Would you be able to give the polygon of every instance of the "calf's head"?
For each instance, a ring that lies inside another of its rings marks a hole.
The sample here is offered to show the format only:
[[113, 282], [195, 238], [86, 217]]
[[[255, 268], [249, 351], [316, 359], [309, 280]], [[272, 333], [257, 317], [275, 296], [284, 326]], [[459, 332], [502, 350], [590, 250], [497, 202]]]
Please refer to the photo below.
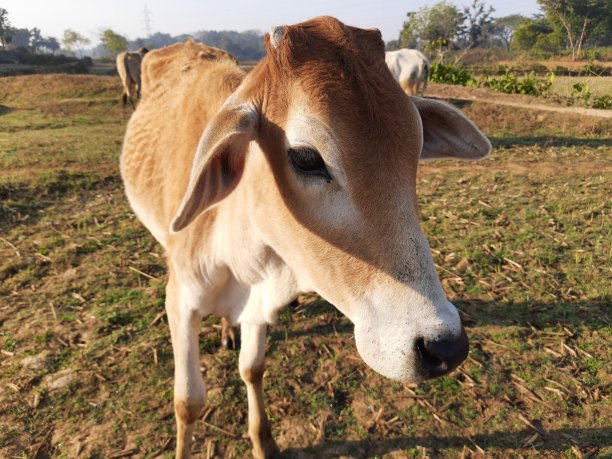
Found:
[[171, 229], [179, 232], [197, 216], [229, 196], [241, 195], [248, 204], [250, 231], [258, 235], [261, 245], [274, 252], [291, 269], [299, 291], [314, 290], [333, 303], [354, 322], [357, 348], [365, 362], [384, 376], [415, 382], [445, 373], [456, 367], [467, 356], [468, 344], [457, 310], [448, 302], [439, 282], [426, 238], [420, 227], [415, 185], [418, 159], [450, 157], [478, 159], [489, 155], [491, 145], [475, 126], [456, 109], [436, 101], [407, 97], [390, 75], [384, 61], [384, 47], [379, 30], [365, 30], [347, 26], [332, 18], [322, 17], [297, 25], [274, 28], [266, 37], [268, 56], [250, 73], [204, 132], [198, 149], [188, 189]]

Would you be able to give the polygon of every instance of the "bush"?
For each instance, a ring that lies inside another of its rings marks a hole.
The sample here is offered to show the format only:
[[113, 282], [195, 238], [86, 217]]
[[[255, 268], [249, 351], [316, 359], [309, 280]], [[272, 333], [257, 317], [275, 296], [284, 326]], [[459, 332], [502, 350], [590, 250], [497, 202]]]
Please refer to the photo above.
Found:
[[612, 110], [612, 96], [608, 95], [605, 95], [601, 96], [594, 96], [591, 105], [592, 108], [597, 109]]
[[573, 84], [571, 98], [574, 99], [578, 99], [582, 100], [585, 106], [597, 109], [612, 110], [612, 97], [608, 95], [599, 96], [593, 95], [589, 88], [588, 84], [578, 82]]
[[536, 76], [534, 72], [528, 73], [523, 79], [519, 79], [516, 73], [508, 71], [499, 78], [487, 77], [481, 81], [481, 86], [486, 87], [498, 92], [513, 94], [522, 94], [538, 96], [548, 95], [554, 78], [554, 74], [550, 74], [547, 78], [541, 78]]
[[612, 67], [606, 67], [590, 62], [583, 67], [581, 74], [585, 76], [610, 76], [612, 73]]
[[19, 61], [21, 64], [43, 66], [49, 66], [65, 64], [75, 62], [79, 59], [62, 55], [38, 54], [31, 53], [27, 52], [20, 55]]
[[81, 60], [82, 65], [87, 68], [92, 67], [94, 64], [93, 59], [89, 56], [84, 56]]
[[601, 60], [602, 58], [602, 53], [597, 49], [584, 49], [583, 51], [583, 55], [585, 59], [590, 61], [595, 60]]
[[562, 66], [557, 65], [553, 70], [553, 72], [555, 75], [562, 76], [569, 76], [572, 74], [569, 68]]
[[440, 83], [457, 85], [466, 86], [475, 84], [475, 81], [471, 74], [466, 69], [440, 63], [433, 63], [430, 68], [430, 73], [429, 80], [436, 83]]
[[11, 67], [13, 66], [0, 67], [0, 77], [15, 76], [37, 74], [59, 73], [70, 74], [85, 74], [89, 73], [87, 61], [74, 59], [74, 61], [56, 65], [49, 65], [43, 66], [43, 65], [24, 67]]
[[572, 89], [571, 98], [578, 98], [584, 101], [585, 105], [589, 106], [588, 105], [590, 99], [592, 94], [589, 88], [588, 84], [577, 82], [572, 85]]

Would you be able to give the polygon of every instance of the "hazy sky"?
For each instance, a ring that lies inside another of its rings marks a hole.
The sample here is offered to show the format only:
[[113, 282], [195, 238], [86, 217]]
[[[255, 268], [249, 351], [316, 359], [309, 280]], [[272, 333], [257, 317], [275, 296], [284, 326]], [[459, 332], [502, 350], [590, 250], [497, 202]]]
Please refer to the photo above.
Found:
[[[296, 23], [319, 15], [332, 15], [351, 25], [367, 28], [376, 27], [381, 29], [385, 42], [397, 38], [407, 11], [413, 11], [422, 6], [435, 4], [438, 0], [304, 0], [300, 1], [266, 0], [218, 0], [212, 1], [195, 0], [0, 0], [0, 7], [8, 9], [9, 19], [13, 27], [28, 28], [38, 27], [44, 36], [62, 37], [64, 29], [71, 28], [97, 42], [100, 30], [110, 28], [130, 39], [146, 36], [143, 11], [146, 5], [150, 13], [152, 32], [160, 31], [174, 35], [202, 30], [233, 30], [242, 31], [252, 29], [267, 31], [273, 25]], [[529, 16], [539, 11], [536, 0], [484, 0], [496, 8], [495, 16], [519, 13]], [[455, 5], [462, 6], [468, 4], [472, 0], [454, 0]]]

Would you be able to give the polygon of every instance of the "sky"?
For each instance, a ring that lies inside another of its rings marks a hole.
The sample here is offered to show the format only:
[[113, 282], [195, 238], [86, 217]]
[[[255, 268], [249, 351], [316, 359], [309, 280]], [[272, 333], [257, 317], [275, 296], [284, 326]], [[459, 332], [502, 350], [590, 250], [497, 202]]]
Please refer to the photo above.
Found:
[[[272, 26], [295, 23], [321, 15], [331, 15], [350, 25], [366, 28], [378, 27], [385, 41], [397, 39], [407, 12], [417, 10], [423, 6], [431, 6], [440, 0], [304, 0], [297, 1], [279, 0], [138, 0], [0, 0], [0, 6], [8, 11], [9, 20], [13, 27], [24, 28], [39, 27], [43, 36], [54, 36], [60, 40], [64, 30], [70, 28], [86, 36], [95, 44], [101, 31], [110, 28], [131, 40], [140, 37], [146, 37], [144, 14], [145, 6], [150, 12], [151, 31], [175, 35], [205, 30], [255, 30], [268, 31]], [[494, 17], [518, 13], [529, 16], [540, 11], [536, 0], [484, 0], [495, 8]], [[454, 0], [455, 5], [462, 7], [472, 0]]]

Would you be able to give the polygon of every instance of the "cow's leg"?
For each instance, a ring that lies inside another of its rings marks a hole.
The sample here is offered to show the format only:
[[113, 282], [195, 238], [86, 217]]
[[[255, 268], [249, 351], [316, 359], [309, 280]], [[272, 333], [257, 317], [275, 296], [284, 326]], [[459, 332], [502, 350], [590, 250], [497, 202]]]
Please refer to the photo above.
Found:
[[264, 369], [266, 325], [241, 324], [242, 343], [239, 358], [239, 366], [240, 374], [247, 387], [248, 407], [248, 430], [253, 446], [252, 452], [255, 459], [260, 459], [277, 457], [279, 452], [271, 433], [270, 427], [264, 407], [262, 381]]
[[222, 346], [228, 349], [233, 350], [238, 350], [240, 346], [240, 335], [239, 331], [237, 327], [233, 327], [225, 318], [221, 318], [221, 340]]
[[206, 396], [204, 383], [200, 371], [198, 334], [201, 321], [201, 316], [185, 307], [180, 295], [178, 283], [172, 274], [166, 289], [166, 309], [170, 327], [174, 358], [175, 371], [174, 392], [174, 404], [177, 427], [177, 434], [176, 457], [181, 459], [190, 457], [190, 448], [195, 422], [202, 413]]
[[404, 79], [401, 79], [399, 82], [400, 86], [404, 91], [406, 94], [410, 95], [410, 89], [408, 80]]
[[428, 81], [426, 78], [422, 83], [420, 94], [422, 98], [423, 97], [427, 86]]

